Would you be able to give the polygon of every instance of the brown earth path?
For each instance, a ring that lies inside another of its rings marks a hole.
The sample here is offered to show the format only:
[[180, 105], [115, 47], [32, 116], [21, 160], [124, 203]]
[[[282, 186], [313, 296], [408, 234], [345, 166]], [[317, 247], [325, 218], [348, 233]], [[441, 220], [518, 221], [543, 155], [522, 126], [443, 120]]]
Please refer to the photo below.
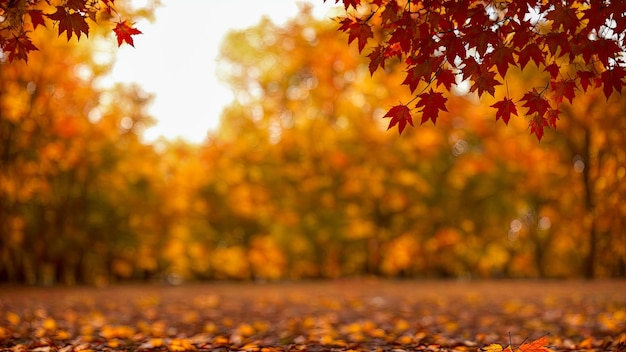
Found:
[[110, 286], [105, 288], [85, 287], [28, 287], [0, 286], [0, 351], [182, 351], [186, 350], [226, 352], [233, 351], [267, 352], [284, 351], [377, 351], [474, 351], [493, 343], [516, 348], [521, 344], [547, 335], [550, 351], [626, 351], [626, 280], [610, 281], [398, 281], [357, 279], [316, 282], [248, 283], [219, 282], [170, 286], [155, 284]]

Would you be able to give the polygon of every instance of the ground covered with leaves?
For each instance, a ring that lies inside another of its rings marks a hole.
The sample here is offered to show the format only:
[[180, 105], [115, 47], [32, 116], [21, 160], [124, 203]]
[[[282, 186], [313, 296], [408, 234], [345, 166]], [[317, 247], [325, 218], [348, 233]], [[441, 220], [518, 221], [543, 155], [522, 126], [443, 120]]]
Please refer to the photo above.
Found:
[[213, 351], [218, 352], [241, 351], [259, 352], [376, 351], [473, 351], [511, 345], [513, 350], [530, 351], [521, 347], [546, 336], [549, 350], [626, 351], [626, 281], [498, 281], [494, 282], [342, 280], [336, 281], [258, 284], [223, 282], [169, 286], [155, 284], [100, 287], [26, 287], [0, 286], [0, 351]]

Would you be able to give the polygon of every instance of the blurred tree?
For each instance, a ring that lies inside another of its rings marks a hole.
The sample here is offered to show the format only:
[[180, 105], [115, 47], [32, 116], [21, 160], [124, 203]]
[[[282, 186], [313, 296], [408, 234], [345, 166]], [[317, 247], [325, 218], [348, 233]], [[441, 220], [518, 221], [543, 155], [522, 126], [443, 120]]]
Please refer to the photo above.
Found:
[[[0, 214], [3, 233], [8, 233], [6, 246], [2, 245], [7, 269], [17, 265], [16, 270], [10, 269], [5, 275], [26, 275], [20, 279], [31, 280], [39, 261], [46, 261], [43, 253], [54, 235], [45, 224], [55, 222], [61, 227], [64, 216], [52, 207], [46, 215], [43, 202], [54, 203], [61, 208], [70, 200], [64, 199], [53, 199], [51, 178], [73, 178], [67, 172], [83, 159], [81, 154], [66, 155], [67, 149], [71, 149], [71, 142], [65, 141], [82, 133], [82, 121], [77, 117], [97, 105], [98, 95], [91, 89], [94, 77], [103, 70], [93, 63], [87, 51], [75, 49], [75, 61], [55, 61], [49, 51], [41, 54], [42, 60], [28, 67], [23, 64], [1, 64], [2, 78], [1, 110], [2, 138], [2, 175], [4, 179], [1, 199], [2, 205]], [[65, 107], [69, 92], [75, 94], [78, 104]], [[65, 53], [71, 50], [68, 46], [54, 48]], [[50, 116], [49, 111], [58, 111], [60, 116]], [[12, 223], [21, 225], [19, 227], [7, 228]], [[74, 72], [81, 72], [84, 79], [79, 78]], [[52, 253], [57, 249], [50, 248]], [[63, 76], [62, 72], [69, 73]]]
[[[375, 274], [451, 276], [562, 276], [581, 275], [581, 270], [558, 262], [577, 263], [576, 243], [583, 244], [583, 232], [569, 226], [570, 221], [585, 212], [576, 201], [576, 195], [562, 196], [565, 191], [578, 189], [570, 176], [571, 164], [564, 164], [554, 135], [539, 146], [526, 139], [511, 143], [511, 138], [525, 128], [523, 121], [514, 119], [506, 130], [489, 122], [490, 110], [477, 105], [473, 95], [449, 97], [448, 114], [441, 115], [437, 128], [426, 126], [400, 141], [390, 136], [376, 120], [385, 113], [372, 107], [382, 104], [392, 105], [401, 96], [391, 87], [403, 77], [398, 66], [387, 65], [387, 75], [368, 78], [366, 63], [350, 53], [341, 50], [340, 40], [326, 23], [313, 21], [305, 10], [301, 16], [280, 29], [267, 20], [258, 26], [231, 34], [222, 48], [221, 75], [235, 88], [237, 100], [224, 114], [220, 138], [229, 142], [221, 148], [235, 153], [224, 152], [230, 163], [247, 165], [246, 170], [262, 170], [257, 180], [266, 195], [255, 209], [270, 209], [274, 222], [262, 222], [250, 233], [270, 233], [280, 243], [293, 276], [311, 275], [332, 276], [364, 273]], [[541, 78], [528, 69], [522, 77], [517, 73], [510, 75], [511, 93], [517, 90], [516, 80], [533, 82]], [[225, 196], [235, 190], [226, 187]], [[219, 151], [212, 155], [219, 160]]]
[[[0, 131], [2, 137], [0, 170], [0, 238], [0, 277], [10, 280], [45, 283], [93, 280], [108, 280], [110, 275], [128, 276], [134, 274], [127, 249], [138, 244], [130, 218], [137, 209], [123, 208], [142, 190], [128, 188], [141, 182], [135, 175], [152, 175], [151, 171], [142, 169], [137, 162], [127, 163], [128, 170], [123, 170], [124, 161], [137, 153], [148, 159], [150, 147], [143, 146], [137, 134], [152, 121], [143, 111], [149, 98], [136, 88], [117, 87], [115, 91], [105, 93], [97, 87], [97, 79], [105, 73], [108, 65], [96, 64], [92, 55], [92, 47], [82, 44], [63, 44], [49, 38], [41, 38], [45, 44], [36, 63], [0, 63], [2, 78], [0, 85]], [[36, 36], [54, 36], [51, 32], [41, 31]]]
[[[238, 102], [224, 114], [221, 134], [235, 143], [249, 141], [255, 152], [273, 146], [279, 150], [278, 161], [268, 161], [268, 167], [279, 164], [281, 169], [274, 172], [276, 180], [267, 180], [282, 185], [277, 189], [269, 185], [280, 213], [296, 215], [287, 218], [290, 229], [281, 230], [287, 234], [284, 248], [289, 254], [298, 251], [298, 261], [307, 260], [317, 269], [309, 273], [314, 275], [333, 276], [355, 273], [380, 274], [381, 248], [406, 209], [409, 189], [394, 191], [397, 185], [389, 170], [399, 167], [399, 155], [390, 149], [394, 143], [372, 119], [381, 111], [373, 111], [366, 101], [397, 99], [390, 91], [366, 84], [366, 67], [356, 59], [356, 53], [346, 54], [329, 24], [314, 21], [306, 11], [285, 28], [277, 28], [267, 21], [249, 30], [231, 34], [223, 47], [222, 56], [228, 63], [222, 66], [224, 77], [236, 88]], [[288, 267], [299, 267], [290, 254]], [[279, 60], [284, 70], [273, 70]], [[395, 199], [393, 207], [388, 207], [390, 199]], [[381, 156], [372, 161], [372, 153]]]
[[566, 133], [559, 133], [555, 139], [557, 146], [563, 154], [563, 163], [569, 168], [569, 177], [577, 188], [577, 201], [585, 206], [580, 208], [576, 223], [587, 234], [582, 246], [586, 251], [583, 268], [584, 276], [591, 278], [599, 274], [603, 276], [626, 276], [626, 230], [624, 220], [626, 216], [626, 208], [621, 200], [626, 199], [626, 189], [623, 185], [626, 174], [626, 153], [622, 147], [626, 142], [626, 121], [623, 116], [626, 109], [626, 99], [615, 94], [607, 103], [597, 89], [579, 102], [564, 109], [564, 114], [568, 115]]

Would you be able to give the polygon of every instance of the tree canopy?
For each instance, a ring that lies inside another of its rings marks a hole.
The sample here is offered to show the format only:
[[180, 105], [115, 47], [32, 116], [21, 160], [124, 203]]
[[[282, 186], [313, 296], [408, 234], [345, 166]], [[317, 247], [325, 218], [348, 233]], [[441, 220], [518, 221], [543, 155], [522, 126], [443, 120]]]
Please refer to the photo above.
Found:
[[[451, 93], [466, 91], [461, 86], [466, 85], [468, 91], [481, 97], [486, 93], [494, 98], [495, 118], [507, 124], [512, 116], [520, 115], [519, 107], [525, 109], [531, 133], [541, 140], [546, 126], [556, 128], [564, 100], [572, 103], [577, 96], [592, 89], [601, 89], [607, 100], [614, 91], [621, 93], [626, 75], [625, 39], [626, 33], [626, 1], [579, 0], [555, 1], [487, 1], [459, 0], [425, 1], [379, 0], [342, 0], [347, 13], [338, 19], [341, 31], [348, 33], [348, 43], [356, 41], [360, 53], [366, 50], [371, 74], [393, 62], [400, 61], [406, 71], [406, 77], [402, 83], [414, 94], [409, 101], [393, 106], [384, 117], [390, 118], [389, 128], [396, 127], [401, 134], [406, 126], [414, 124], [413, 117], [420, 116], [421, 124], [429, 121], [436, 122], [440, 111], [447, 111], [447, 102]], [[531, 66], [542, 74], [540, 79], [529, 82], [521, 90], [508, 84], [507, 74], [511, 69], [526, 70]]]

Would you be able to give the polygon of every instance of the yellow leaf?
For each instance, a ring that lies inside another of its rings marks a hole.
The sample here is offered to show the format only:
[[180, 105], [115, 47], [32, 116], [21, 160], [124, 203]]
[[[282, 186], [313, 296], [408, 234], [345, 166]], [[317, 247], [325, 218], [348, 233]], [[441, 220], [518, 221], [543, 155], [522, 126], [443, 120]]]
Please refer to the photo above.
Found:
[[493, 343], [487, 346], [483, 347], [480, 349], [481, 351], [490, 352], [499, 352], [503, 351], [503, 349], [502, 345]]
[[7, 320], [8, 320], [11, 325], [17, 325], [20, 323], [20, 319], [21, 320], [19, 315], [13, 312], [7, 312], [6, 315]]
[[203, 332], [211, 334], [215, 332], [217, 330], [217, 326], [212, 322], [209, 322], [205, 324], [203, 328]]
[[176, 338], [174, 339], [173, 339], [168, 347], [169, 350], [173, 352], [188, 351], [195, 351], [196, 349], [194, 345], [187, 339], [181, 338]]
[[334, 339], [332, 336], [328, 335], [324, 335], [320, 337], [320, 344], [325, 345], [331, 345], [334, 343]]
[[55, 320], [51, 318], [46, 318], [43, 323], [43, 328], [49, 331], [52, 331], [56, 329], [57, 328], [57, 324]]
[[404, 319], [400, 319], [395, 322], [395, 330], [400, 332], [408, 330], [410, 327], [410, 326], [409, 322]]
[[163, 346], [163, 340], [160, 338], [153, 338], [150, 340], [150, 344], [153, 346], [151, 347], [159, 347]]
[[398, 343], [402, 345], [407, 345], [413, 343], [414, 341], [413, 337], [408, 335], [402, 335], [395, 341]]
[[378, 328], [371, 330], [369, 333], [370, 336], [376, 338], [381, 338], [385, 337], [386, 334], [384, 330], [379, 328]]
[[213, 344], [216, 345], [225, 345], [229, 343], [230, 341], [228, 337], [223, 336], [219, 335], [220, 336], [216, 336], [213, 340]]
[[254, 334], [254, 328], [249, 324], [244, 323], [240, 325], [239, 325], [238, 329], [241, 335], [245, 337], [248, 337]]
[[260, 350], [260, 347], [255, 343], [249, 343], [244, 345], [238, 350], [242, 351], [251, 352], [256, 352]]
[[64, 330], [59, 330], [54, 338], [58, 340], [67, 340], [71, 338], [71, 334], [68, 331]]

